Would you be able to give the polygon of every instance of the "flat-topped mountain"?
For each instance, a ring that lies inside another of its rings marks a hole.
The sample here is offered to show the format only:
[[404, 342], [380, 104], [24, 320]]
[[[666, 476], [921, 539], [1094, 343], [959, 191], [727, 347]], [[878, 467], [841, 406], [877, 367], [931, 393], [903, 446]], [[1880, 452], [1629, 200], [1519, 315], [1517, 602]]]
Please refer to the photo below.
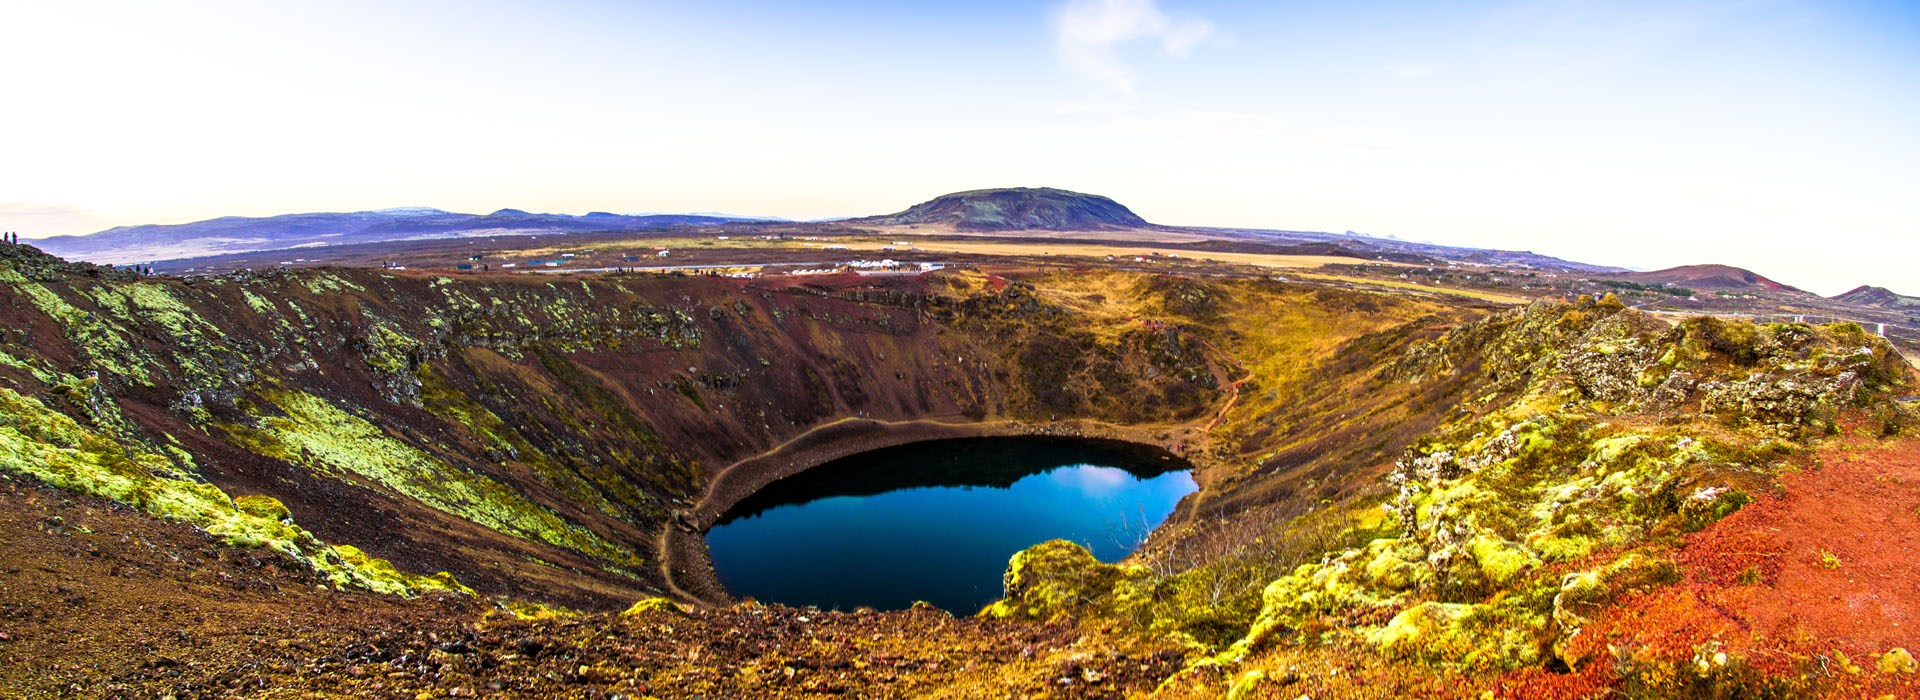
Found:
[[1742, 290], [1796, 292], [1802, 291], [1772, 280], [1749, 270], [1725, 265], [1708, 264], [1683, 266], [1655, 271], [1623, 275], [1626, 279], [1643, 284], [1661, 285], [1666, 284], [1693, 289], [1724, 291]]
[[896, 214], [855, 219], [848, 223], [875, 225], [945, 225], [959, 231], [989, 232], [1000, 231], [1094, 231], [1148, 228], [1152, 225], [1124, 206], [1107, 197], [1051, 188], [1003, 188], [966, 191], [945, 195], [913, 206]]

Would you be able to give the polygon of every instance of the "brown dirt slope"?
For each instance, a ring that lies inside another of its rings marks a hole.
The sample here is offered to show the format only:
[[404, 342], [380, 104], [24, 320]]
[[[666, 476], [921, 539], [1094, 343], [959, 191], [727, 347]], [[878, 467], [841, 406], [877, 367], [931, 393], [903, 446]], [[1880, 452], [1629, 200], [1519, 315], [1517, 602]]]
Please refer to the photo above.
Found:
[[750, 605], [688, 613], [664, 610], [629, 616], [538, 611], [529, 620], [469, 595], [439, 594], [416, 600], [316, 588], [317, 579], [299, 563], [273, 554], [222, 546], [189, 526], [155, 520], [118, 504], [0, 478], [0, 541], [8, 542], [0, 587], [0, 698], [161, 698], [458, 697], [541, 698], [678, 697], [813, 697], [853, 692], [873, 698], [1023, 696], [1117, 698], [1148, 690], [1180, 665], [1183, 651], [1086, 634], [1069, 624], [1041, 625], [956, 618], [936, 610], [828, 612]]

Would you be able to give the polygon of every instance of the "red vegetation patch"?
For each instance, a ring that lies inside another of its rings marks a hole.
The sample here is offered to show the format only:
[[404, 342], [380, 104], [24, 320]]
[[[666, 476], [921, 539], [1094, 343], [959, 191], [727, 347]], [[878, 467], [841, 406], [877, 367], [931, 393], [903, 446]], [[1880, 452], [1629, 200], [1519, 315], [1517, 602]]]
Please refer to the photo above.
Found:
[[1603, 663], [1587, 663], [1575, 673], [1555, 673], [1538, 667], [1520, 670], [1501, 678], [1494, 688], [1495, 697], [1531, 700], [1580, 700], [1608, 696], [1617, 679], [1610, 665]]
[[1714, 602], [1744, 626], [1758, 633], [1812, 637], [1882, 651], [1891, 647], [1920, 647], [1920, 501], [1920, 441], [1906, 440], [1866, 451], [1843, 445], [1824, 452], [1821, 466], [1781, 477], [1783, 496], [1756, 501], [1714, 527], [1691, 536], [1679, 554], [1693, 581], [1716, 588]]
[[[1879, 673], [1873, 663], [1891, 647], [1920, 648], [1920, 459], [1920, 439], [1882, 444], [1847, 443], [1823, 449], [1819, 466], [1781, 476], [1779, 495], [1764, 495], [1735, 514], [1687, 538], [1675, 554], [1687, 576], [1681, 584], [1623, 598], [1591, 622], [1568, 645], [1569, 656], [1584, 660], [1578, 674], [1553, 678], [1517, 673], [1513, 683], [1536, 691], [1514, 693], [1512, 697], [1578, 697], [1601, 668], [1634, 676], [1615, 681], [1676, 689], [1712, 682], [1718, 685], [1760, 686], [1831, 697], [1920, 696], [1920, 678]], [[1732, 665], [1695, 668], [1696, 659], [1712, 661], [1716, 652], [1725, 652]]]

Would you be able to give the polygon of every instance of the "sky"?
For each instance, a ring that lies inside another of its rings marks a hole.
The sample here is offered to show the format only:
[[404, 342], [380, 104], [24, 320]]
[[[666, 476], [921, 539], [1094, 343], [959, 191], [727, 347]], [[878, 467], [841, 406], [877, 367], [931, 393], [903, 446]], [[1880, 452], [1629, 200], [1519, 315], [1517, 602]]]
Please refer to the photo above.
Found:
[[806, 219], [892, 212], [948, 191], [1003, 186], [1050, 186], [1109, 195], [1155, 223], [1364, 233], [1452, 245], [1517, 249], [1640, 269], [1709, 262], [1734, 264], [1825, 295], [1869, 283], [1920, 296], [1911, 266], [1920, 244], [1920, 2], [1545, 0], [1482, 3], [1171, 0], [664, 2], [598, 0], [357, 2], [0, 0], [0, 227], [29, 238], [225, 216], [429, 206], [459, 211], [721, 212]]

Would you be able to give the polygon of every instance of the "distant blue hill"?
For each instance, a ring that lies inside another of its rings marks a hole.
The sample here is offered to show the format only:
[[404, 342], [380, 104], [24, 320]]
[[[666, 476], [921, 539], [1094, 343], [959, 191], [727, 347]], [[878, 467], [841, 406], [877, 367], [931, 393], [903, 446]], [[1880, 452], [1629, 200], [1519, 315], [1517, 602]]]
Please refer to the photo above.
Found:
[[365, 212], [292, 214], [268, 217], [224, 217], [182, 224], [116, 227], [88, 235], [52, 237], [33, 242], [41, 249], [64, 258], [106, 264], [120, 264], [212, 255], [419, 239], [498, 235], [529, 235], [572, 232], [640, 230], [685, 225], [715, 225], [752, 219], [705, 215], [675, 214], [624, 215], [600, 212], [578, 215], [532, 213], [516, 209], [503, 209], [484, 215], [450, 212], [429, 208], [397, 208]]

